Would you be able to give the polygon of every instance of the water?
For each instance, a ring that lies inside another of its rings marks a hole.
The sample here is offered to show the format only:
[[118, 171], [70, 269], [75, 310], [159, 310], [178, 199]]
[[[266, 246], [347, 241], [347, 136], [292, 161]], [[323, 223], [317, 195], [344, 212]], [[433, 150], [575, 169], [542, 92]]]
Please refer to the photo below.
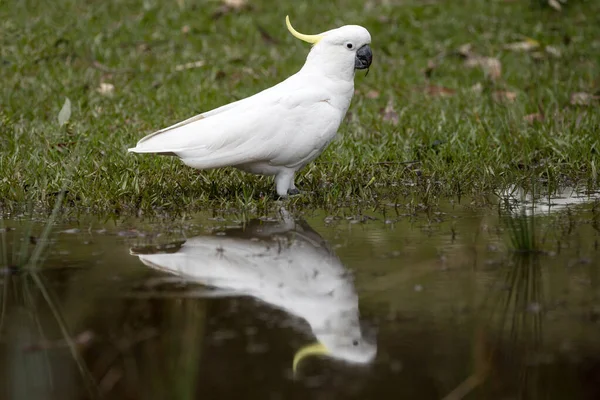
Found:
[[173, 221], [145, 221], [137, 220], [64, 222], [54, 228], [37, 275], [18, 268], [39, 243], [43, 225], [21, 217], [3, 221], [0, 287], [2, 291], [0, 390], [5, 399], [76, 399], [100, 397], [114, 399], [242, 399], [348, 398], [363, 399], [400, 398], [437, 399], [596, 398], [600, 397], [600, 331], [599, 249], [600, 208], [596, 195], [574, 194], [577, 200], [556, 209], [538, 210], [528, 201], [486, 200], [441, 203], [437, 208], [388, 206], [386, 212], [342, 213], [337, 218], [318, 211], [298, 216], [285, 210], [265, 218], [243, 222], [237, 215], [214, 218], [205, 214]]

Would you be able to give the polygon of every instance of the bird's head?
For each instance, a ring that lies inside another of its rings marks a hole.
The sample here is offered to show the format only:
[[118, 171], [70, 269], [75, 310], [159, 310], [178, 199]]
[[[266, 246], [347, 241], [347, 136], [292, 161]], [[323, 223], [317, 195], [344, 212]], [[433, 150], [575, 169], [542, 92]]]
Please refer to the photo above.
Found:
[[312, 328], [318, 342], [305, 346], [296, 352], [293, 362], [293, 371], [296, 373], [298, 366], [302, 360], [315, 355], [319, 355], [328, 356], [351, 363], [358, 364], [367, 364], [373, 361], [377, 352], [377, 348], [376, 344], [364, 338], [359, 323], [357, 310], [341, 310], [324, 320], [321, 326]]
[[351, 75], [353, 78], [355, 69], [368, 69], [372, 61], [372, 52], [370, 47], [371, 37], [368, 31], [363, 27], [356, 25], [347, 25], [315, 35], [308, 35], [300, 33], [294, 29], [290, 22], [289, 17], [286, 15], [286, 24], [289, 31], [297, 38], [313, 45], [305, 66], [312, 68], [317, 68], [324, 71], [328, 74]]

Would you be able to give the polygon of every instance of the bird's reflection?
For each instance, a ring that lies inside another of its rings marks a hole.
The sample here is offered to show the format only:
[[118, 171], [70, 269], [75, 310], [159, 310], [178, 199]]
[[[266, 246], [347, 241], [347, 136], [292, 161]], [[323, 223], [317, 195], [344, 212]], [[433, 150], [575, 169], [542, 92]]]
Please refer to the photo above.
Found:
[[283, 209], [280, 222], [252, 221], [243, 228], [230, 229], [218, 235], [192, 237], [167, 253], [151, 254], [146, 250], [132, 249], [131, 253], [137, 256], [144, 264], [212, 287], [226, 295], [235, 296], [251, 296], [284, 310], [307, 321], [318, 342], [297, 351], [294, 361], [294, 370], [300, 360], [312, 354], [326, 354], [332, 357], [354, 363], [367, 363], [375, 359], [376, 345], [363, 338], [359, 322], [358, 299], [351, 276], [320, 235], [304, 221], [296, 221]]

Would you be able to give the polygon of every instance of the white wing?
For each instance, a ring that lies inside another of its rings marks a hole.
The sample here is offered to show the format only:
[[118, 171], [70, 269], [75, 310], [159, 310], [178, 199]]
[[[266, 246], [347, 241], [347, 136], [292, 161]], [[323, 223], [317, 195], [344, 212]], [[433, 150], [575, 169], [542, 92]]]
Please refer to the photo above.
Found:
[[182, 158], [187, 164], [196, 168], [214, 168], [258, 161], [270, 161], [276, 165], [288, 165], [310, 155], [324, 145], [325, 137], [336, 132], [344, 113], [330, 104], [331, 95], [323, 88], [304, 85], [297, 79], [288, 79], [280, 84], [255, 95], [194, 117], [143, 138], [131, 151], [141, 153], [172, 153]]

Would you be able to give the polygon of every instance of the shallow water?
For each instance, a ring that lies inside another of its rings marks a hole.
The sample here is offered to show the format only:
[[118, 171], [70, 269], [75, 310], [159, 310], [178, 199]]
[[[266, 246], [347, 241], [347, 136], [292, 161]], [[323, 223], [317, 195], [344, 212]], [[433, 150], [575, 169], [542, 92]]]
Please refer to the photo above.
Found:
[[115, 399], [168, 399], [408, 398], [429, 399], [598, 398], [600, 394], [600, 305], [599, 272], [600, 206], [596, 196], [580, 195], [572, 202], [549, 201], [545, 210], [537, 210], [522, 192], [519, 197], [442, 203], [434, 208], [390, 206], [383, 212], [343, 213], [335, 217], [318, 211], [296, 215], [285, 210], [263, 219], [242, 219], [238, 216], [197, 215], [173, 221], [134, 220], [62, 222], [53, 228], [35, 275], [22, 267], [39, 242], [44, 225], [16, 215], [3, 221], [1, 266], [0, 387], [3, 399], [74, 399], [100, 397]]

